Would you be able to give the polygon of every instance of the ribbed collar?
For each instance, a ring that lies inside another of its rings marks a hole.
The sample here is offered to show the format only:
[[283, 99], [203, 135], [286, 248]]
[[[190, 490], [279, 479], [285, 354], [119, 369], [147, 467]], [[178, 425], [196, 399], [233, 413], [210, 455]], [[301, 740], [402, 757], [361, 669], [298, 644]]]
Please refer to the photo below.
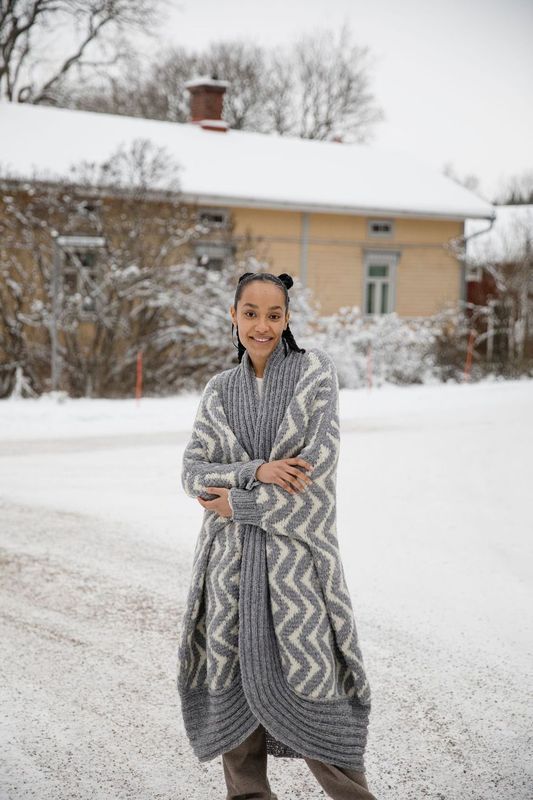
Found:
[[[267, 360], [264, 371], [263, 376], [265, 379], [267, 377], [267, 373], [276, 368], [285, 359], [285, 346], [283, 338], [282, 336]], [[248, 352], [246, 349], [242, 356], [241, 363], [243, 369], [248, 371], [251, 377], [256, 377], [254, 368]]]

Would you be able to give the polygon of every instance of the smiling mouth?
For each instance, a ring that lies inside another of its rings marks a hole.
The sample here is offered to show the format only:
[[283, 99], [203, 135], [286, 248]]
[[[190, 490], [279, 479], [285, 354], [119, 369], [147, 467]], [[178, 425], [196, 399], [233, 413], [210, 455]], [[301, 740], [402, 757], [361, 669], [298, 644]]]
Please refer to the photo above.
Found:
[[265, 343], [271, 341], [273, 337], [262, 338], [258, 338], [251, 336], [250, 338], [259, 343]]

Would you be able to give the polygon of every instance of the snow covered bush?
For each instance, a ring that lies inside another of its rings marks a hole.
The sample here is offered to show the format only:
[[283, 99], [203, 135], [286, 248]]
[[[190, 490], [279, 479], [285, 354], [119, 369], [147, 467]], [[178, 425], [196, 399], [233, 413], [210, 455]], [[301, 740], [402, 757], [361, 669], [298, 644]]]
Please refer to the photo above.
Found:
[[308, 336], [302, 337], [302, 346], [318, 346], [328, 351], [336, 363], [340, 387], [355, 388], [371, 383], [378, 386], [384, 383], [404, 384], [425, 382], [435, 376], [433, 348], [435, 335], [430, 318], [415, 321], [403, 320], [394, 313], [370, 318], [362, 315], [358, 306], [341, 308], [337, 314], [320, 318]]
[[[125, 397], [134, 395], [141, 354], [143, 394], [164, 395], [186, 390], [200, 390], [212, 374], [237, 364], [229, 311], [241, 273], [270, 270], [253, 239], [233, 240], [231, 226], [224, 233], [233, 253], [215, 266], [191, 255], [191, 246], [209, 230], [199, 223], [195, 208], [181, 202], [177, 167], [160, 151], [153, 152], [141, 139], [127, 152], [121, 150], [103, 164], [83, 164], [73, 171], [72, 181], [44, 180], [25, 182], [0, 177], [0, 380], [0, 396], [24, 397], [64, 391], [70, 396]], [[322, 316], [312, 292], [296, 279], [290, 294], [291, 328], [300, 347], [320, 347], [329, 352], [337, 364], [340, 387], [463, 380], [467, 362], [469, 379], [476, 380], [493, 369], [484, 351], [486, 307], [458, 304], [427, 318], [401, 319], [396, 313], [366, 317], [357, 306], [341, 308], [337, 314]]]
[[[134, 390], [138, 354], [144, 354], [144, 392], [165, 393], [190, 382], [190, 376], [213, 358], [208, 354], [223, 349], [221, 298], [229, 279], [198, 264], [192, 259], [190, 244], [209, 231], [198, 219], [195, 207], [180, 200], [177, 166], [158, 148], [153, 150], [141, 139], [126, 153], [122, 148], [103, 164], [82, 164], [73, 170], [70, 182], [53, 176], [22, 182], [11, 176], [1, 178], [0, 222], [0, 395], [41, 393], [62, 388], [72, 396], [131, 396]], [[236, 253], [234, 268], [249, 261]], [[208, 349], [202, 343], [203, 331], [211, 337]]]

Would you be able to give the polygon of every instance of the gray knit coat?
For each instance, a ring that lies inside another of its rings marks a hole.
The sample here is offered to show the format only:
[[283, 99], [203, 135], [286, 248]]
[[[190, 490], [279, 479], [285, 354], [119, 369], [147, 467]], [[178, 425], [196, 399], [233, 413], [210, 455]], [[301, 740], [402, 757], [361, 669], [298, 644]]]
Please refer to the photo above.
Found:
[[[227, 487], [234, 516], [228, 518], [206, 508], [193, 559], [192, 576], [180, 635], [177, 682], [185, 728], [198, 761], [205, 762], [239, 745], [261, 722], [267, 730], [267, 752], [273, 756], [308, 757], [363, 772], [371, 698], [336, 534], [336, 474], [339, 452], [338, 380], [334, 363], [327, 353], [315, 347], [303, 353], [287, 349], [282, 338], [266, 362], [262, 393], [258, 389], [254, 369], [247, 351], [238, 366], [219, 373], [208, 381], [199, 404], [191, 437], [184, 451], [181, 479], [182, 487], [190, 497], [216, 498], [208, 487]], [[254, 474], [263, 462], [298, 456], [314, 464], [311, 484], [293, 495], [275, 484], [262, 483]]]

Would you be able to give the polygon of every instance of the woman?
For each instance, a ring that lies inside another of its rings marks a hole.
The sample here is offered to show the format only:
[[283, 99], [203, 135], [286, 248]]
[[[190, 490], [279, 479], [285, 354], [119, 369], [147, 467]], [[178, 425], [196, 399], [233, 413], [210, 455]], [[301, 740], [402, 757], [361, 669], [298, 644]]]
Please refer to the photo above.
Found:
[[239, 366], [215, 374], [206, 385], [184, 455], [181, 482], [186, 493], [206, 509], [193, 560], [193, 571], [179, 647], [178, 685], [185, 728], [195, 754], [202, 763], [222, 754], [228, 800], [235, 798], [274, 798], [266, 773], [267, 755], [304, 759], [326, 793], [337, 800], [375, 800], [366, 783], [364, 761], [370, 706], [370, 693], [336, 535], [336, 471], [339, 453], [338, 378], [332, 359], [320, 348], [299, 349], [289, 328], [289, 289], [293, 282], [288, 274], [245, 273], [239, 280], [230, 314], [237, 331]]

